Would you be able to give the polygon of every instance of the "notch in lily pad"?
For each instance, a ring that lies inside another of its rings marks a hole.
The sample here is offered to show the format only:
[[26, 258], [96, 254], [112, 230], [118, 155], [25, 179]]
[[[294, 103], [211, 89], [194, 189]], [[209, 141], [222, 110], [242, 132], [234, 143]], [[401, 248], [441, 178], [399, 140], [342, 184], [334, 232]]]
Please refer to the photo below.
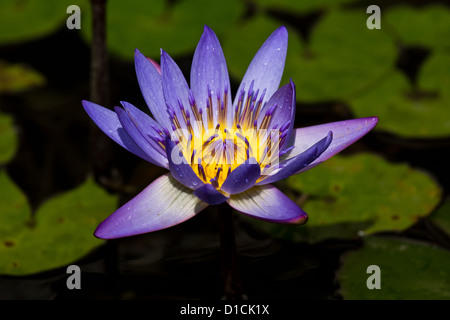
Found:
[[18, 188], [5, 171], [0, 171], [0, 256], [0, 274], [15, 275], [25, 275], [32, 274], [67, 265], [81, 258], [104, 242], [92, 236], [95, 228], [108, 214], [112, 210], [116, 208], [117, 199], [102, 189], [91, 179], [74, 189], [54, 197], [46, 202], [32, 215], [31, 209], [23, 192]]

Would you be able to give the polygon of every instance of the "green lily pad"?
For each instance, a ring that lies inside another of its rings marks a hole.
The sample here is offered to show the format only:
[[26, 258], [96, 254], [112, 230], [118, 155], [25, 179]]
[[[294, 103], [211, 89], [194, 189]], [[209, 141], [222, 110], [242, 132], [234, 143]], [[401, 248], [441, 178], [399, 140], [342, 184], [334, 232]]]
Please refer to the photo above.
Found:
[[444, 5], [433, 4], [425, 7], [416, 8], [405, 5], [400, 5], [394, 8], [389, 8], [386, 12], [382, 12], [382, 16], [385, 20], [387, 29], [389, 27], [404, 45], [420, 45], [435, 49], [450, 49], [450, 11], [448, 7]]
[[11, 160], [17, 150], [18, 142], [17, 134], [13, 122], [13, 118], [8, 115], [0, 113], [0, 164], [4, 164]]
[[33, 217], [25, 196], [4, 171], [0, 171], [0, 204], [1, 208], [0, 221], [0, 274], [23, 275], [35, 273], [66, 265], [76, 261], [104, 242], [92, 236], [96, 226], [116, 208], [116, 197], [108, 194], [89, 179], [84, 184], [73, 190], [55, 197], [49, 200], [41, 206]]
[[430, 214], [440, 200], [441, 191], [438, 185], [426, 174], [418, 170], [414, 170], [406, 164], [397, 164], [391, 163], [374, 154], [366, 153], [362, 153], [350, 156], [334, 156], [319, 166], [301, 174], [289, 177], [286, 182], [286, 192], [289, 196], [289, 190], [293, 190], [301, 196], [295, 197], [290, 193], [291, 198], [295, 201], [308, 213], [309, 219], [306, 225], [300, 227], [273, 224], [264, 222], [257, 222], [259, 227], [275, 236], [294, 241], [302, 241], [315, 242], [331, 238], [356, 238], [362, 234], [372, 234], [377, 232], [394, 231], [402, 231], [411, 226], [421, 218]]
[[13, 238], [17, 237], [16, 230], [20, 229], [31, 222], [31, 210], [28, 204], [26, 196], [22, 192], [10, 178], [4, 170], [0, 170], [0, 220], [2, 221], [0, 224], [0, 234], [1, 242], [0, 251], [10, 243], [13, 244]]
[[363, 117], [376, 114], [381, 119], [375, 130], [383, 130], [409, 138], [436, 138], [450, 136], [450, 115], [448, 107], [450, 103], [450, 93], [448, 89], [450, 85], [450, 56], [436, 51], [426, 60], [419, 73], [417, 88], [414, 88], [404, 75], [396, 71], [387, 76], [372, 90], [349, 101], [355, 117]]
[[68, 6], [75, 4], [81, 1], [65, 0], [50, 0], [46, 1], [34, 0], [2, 0], [0, 3], [0, 43], [5, 44], [16, 43], [42, 37], [52, 32], [65, 25], [65, 21], [70, 16], [66, 12]]
[[43, 85], [45, 82], [44, 76], [39, 73], [31, 68], [22, 64], [10, 64], [0, 60], [0, 93], [15, 93], [19, 92], [35, 87]]
[[450, 199], [445, 200], [440, 206], [430, 217], [431, 221], [443, 231], [450, 237]]
[[[365, 237], [363, 248], [343, 255], [341, 268], [336, 275], [341, 287], [340, 292], [344, 299], [355, 300], [450, 300], [450, 251], [424, 243], [410, 240], [382, 237]], [[367, 273], [367, 268], [372, 265], [380, 267], [380, 289], [368, 289], [367, 280], [374, 272]]]
[[263, 8], [268, 9], [275, 9], [281, 11], [301, 13], [305, 13], [313, 11], [320, 10], [335, 8], [341, 5], [350, 3], [356, 0], [327, 0], [305, 1], [279, 0], [278, 1], [268, 0], [257, 0], [254, 2]]
[[[183, 55], [194, 51], [203, 31], [204, 25], [208, 25], [219, 35], [238, 19], [244, 11], [244, 4], [238, 0], [221, 0], [212, 2], [207, 0], [182, 0], [171, 3], [163, 0], [149, 1], [128, 0], [130, 1], [109, 0], [107, 10], [107, 38], [109, 50], [122, 58], [132, 60], [136, 47], [146, 55], [155, 59], [159, 59], [160, 47], [173, 56]], [[89, 10], [86, 15], [86, 28], [82, 28], [83, 36], [90, 42], [91, 36], [91, 14]]]
[[[367, 14], [360, 10], [334, 10], [326, 13], [312, 31], [309, 44], [304, 43], [294, 29], [289, 28], [289, 43], [282, 83], [288, 83], [291, 77], [298, 89], [297, 94], [297, 100], [311, 102], [344, 99], [357, 94], [371, 86], [379, 78], [394, 67], [396, 56], [396, 49], [391, 37], [383, 30], [369, 30], [366, 26]], [[281, 24], [261, 15], [247, 21], [243, 24], [230, 29], [224, 45], [225, 54], [231, 75], [237, 79], [242, 78], [250, 61], [263, 42], [270, 33], [266, 31], [270, 25], [272, 33]]]
[[450, 94], [448, 89], [450, 86], [450, 53], [435, 51], [425, 62], [421, 69], [418, 80], [418, 85], [420, 89], [432, 96], [436, 96], [442, 99], [442, 102], [450, 102]]

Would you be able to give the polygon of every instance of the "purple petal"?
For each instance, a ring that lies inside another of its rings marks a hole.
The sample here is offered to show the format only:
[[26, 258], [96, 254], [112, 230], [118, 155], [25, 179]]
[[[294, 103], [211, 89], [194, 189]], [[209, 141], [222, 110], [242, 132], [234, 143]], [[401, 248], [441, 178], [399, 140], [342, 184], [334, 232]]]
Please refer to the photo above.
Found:
[[135, 68], [140, 88], [144, 98], [152, 114], [156, 121], [166, 128], [170, 130], [172, 123], [167, 114], [164, 99], [162, 87], [162, 79], [160, 74], [153, 64], [140, 52], [136, 48], [135, 55]]
[[189, 88], [183, 73], [173, 59], [163, 50], [161, 50], [161, 66], [162, 82], [164, 97], [166, 102], [175, 113], [182, 127], [183, 128], [187, 128], [182, 111], [180, 107], [180, 101], [183, 108], [187, 109], [191, 115], [192, 112], [189, 101]]
[[288, 42], [288, 33], [286, 28], [283, 26], [273, 32], [264, 43], [256, 54], [249, 66], [243, 78], [240, 86], [237, 90], [238, 94], [235, 99], [233, 105], [237, 105], [239, 94], [244, 87], [245, 83], [247, 89], [254, 80], [254, 90], [259, 89], [261, 93], [265, 88], [266, 91], [262, 105], [271, 97], [278, 88], [280, 83], [284, 68]]
[[99, 225], [94, 234], [96, 237], [104, 239], [111, 239], [130, 236], [155, 231], [173, 226], [191, 218], [208, 206], [208, 205], [193, 195], [192, 191], [178, 183], [170, 174], [165, 174], [153, 182], [135, 197], [121, 207]]
[[208, 183], [198, 188], [194, 191], [194, 195], [196, 196], [203, 201], [211, 205], [217, 205], [222, 203], [226, 201], [229, 197], [226, 196], [222, 193], [216, 190], [212, 185]]
[[107, 135], [113, 140], [127, 150], [136, 155], [147, 161], [151, 162], [153, 161], [133, 140], [123, 128], [116, 113], [113, 111], [91, 102], [84, 100], [82, 102], [84, 108], [88, 114], [97, 126]]
[[344, 149], [362, 137], [375, 127], [378, 122], [378, 117], [369, 117], [367, 118], [363, 118], [341, 121], [296, 129], [295, 129], [289, 142], [286, 147], [293, 146], [295, 147], [286, 155], [286, 159], [292, 158], [306, 150], [324, 136], [331, 130], [333, 133], [333, 140], [328, 149], [314, 161], [302, 169], [296, 172], [295, 174], [306, 171], [318, 165]]
[[175, 142], [167, 135], [165, 143], [167, 153], [167, 157], [169, 162], [169, 168], [174, 178], [187, 187], [194, 190], [200, 187], [204, 184], [202, 180], [197, 176], [188, 162], [185, 158]]
[[307, 220], [307, 214], [285, 195], [279, 190], [271, 185], [265, 185], [263, 186], [256, 186], [242, 193], [233, 195], [227, 201], [230, 206], [239, 211], [249, 216], [266, 221], [278, 223], [301, 224], [305, 223]]
[[294, 174], [300, 170], [304, 168], [318, 158], [330, 145], [333, 139], [333, 135], [331, 131], [330, 131], [327, 136], [312, 146], [308, 149], [294, 157], [279, 163], [280, 169], [273, 173], [268, 176], [259, 182], [258, 181], [258, 185], [266, 184], [278, 181], [286, 178]]
[[159, 166], [167, 168], [168, 167], [167, 158], [161, 156], [161, 154], [150, 144], [147, 141], [130, 118], [126, 111], [119, 107], [115, 107], [115, 110], [118, 117], [123, 128], [131, 139], [146, 153], [149, 162]]
[[130, 119], [141, 134], [144, 138], [156, 152], [152, 152], [152, 156], [159, 164], [162, 167], [168, 168], [168, 164], [167, 155], [164, 147], [164, 137], [161, 135], [163, 131], [162, 127], [148, 115], [132, 105], [132, 104], [125, 102], [121, 102]]
[[[208, 87], [212, 91], [211, 95], [212, 99], [212, 107], [214, 112], [215, 126], [217, 123], [218, 111], [221, 106], [217, 104], [217, 94], [219, 94], [221, 99], [227, 106], [227, 126], [231, 128], [233, 117], [231, 104], [230, 83], [226, 62], [221, 46], [217, 37], [209, 27], [205, 25], [204, 31], [195, 51], [192, 64], [190, 80], [191, 87], [198, 106], [205, 110], [208, 97]], [[204, 122], [206, 119], [206, 113], [203, 114]], [[226, 97], [226, 101], [224, 101], [225, 92], [227, 92]]]
[[227, 193], [234, 194], [243, 192], [254, 186], [257, 180], [261, 176], [260, 166], [253, 157], [240, 165], [231, 172], [226, 179], [220, 188], [222, 190]]
[[[290, 83], [285, 85], [277, 90], [272, 96], [261, 111], [258, 118], [258, 126], [260, 126], [266, 114], [271, 112], [273, 107], [276, 106], [273, 111], [270, 124], [267, 130], [272, 130], [272, 128], [278, 128], [277, 131], [289, 122], [289, 126], [284, 130], [287, 132], [284, 141], [288, 141], [292, 132], [293, 126], [295, 119], [296, 90], [294, 83], [291, 81]], [[283, 144], [279, 147], [282, 149]]]

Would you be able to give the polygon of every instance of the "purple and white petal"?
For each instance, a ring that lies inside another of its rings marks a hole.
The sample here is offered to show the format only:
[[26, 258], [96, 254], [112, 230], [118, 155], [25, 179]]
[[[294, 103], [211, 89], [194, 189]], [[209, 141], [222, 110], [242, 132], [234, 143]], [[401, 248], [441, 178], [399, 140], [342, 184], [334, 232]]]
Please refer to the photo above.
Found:
[[130, 236], [164, 229], [181, 223], [191, 218], [209, 205], [193, 195], [192, 191], [179, 183], [169, 174], [165, 174], [153, 182], [135, 197], [121, 207], [99, 225], [94, 234], [96, 237], [104, 239], [111, 239]]
[[[221, 46], [217, 37], [213, 31], [206, 25], [203, 33], [195, 51], [193, 59], [190, 77], [190, 82], [191, 88], [198, 106], [205, 111], [207, 106], [207, 102], [211, 97], [211, 102], [213, 110], [214, 122], [214, 128], [218, 121], [218, 112], [223, 108], [227, 108], [227, 127], [232, 127], [233, 114], [231, 105], [230, 82], [227, 66]], [[207, 112], [203, 112], [203, 118], [206, 124], [207, 116]]]
[[[287, 178], [292, 175], [304, 168], [318, 158], [322, 154], [325, 152], [330, 145], [333, 139], [333, 135], [331, 131], [326, 136], [309, 148], [296, 156], [280, 162], [277, 169], [269, 174], [256, 184], [261, 185], [271, 183]], [[274, 166], [268, 169], [276, 168]]]
[[84, 100], [83, 99], [82, 103], [85, 110], [97, 126], [107, 135], [113, 140], [127, 150], [145, 160], [153, 163], [153, 159], [146, 154], [134, 141], [128, 134], [122, 126], [117, 115], [114, 111], [107, 109], [97, 104]]
[[174, 178], [182, 184], [190, 189], [194, 190], [200, 187], [204, 184], [202, 180], [196, 174], [178, 147], [176, 142], [174, 142], [168, 135], [165, 141], [165, 145], [168, 159], [169, 163], [169, 168]]
[[333, 133], [333, 140], [329, 147], [314, 161], [302, 169], [296, 172], [296, 174], [306, 171], [318, 165], [341, 151], [361, 138], [374, 128], [378, 122], [378, 117], [368, 117], [335, 122], [296, 129], [294, 129], [292, 136], [286, 147], [294, 146], [294, 148], [286, 154], [286, 155], [280, 162], [286, 159], [292, 158], [308, 149], [331, 130]]
[[271, 185], [264, 185], [262, 186], [256, 186], [242, 193], [233, 195], [227, 201], [230, 206], [239, 211], [249, 216], [266, 221], [278, 223], [297, 224], [304, 224], [307, 220], [307, 214], [290, 199], [279, 190]]
[[230, 198], [217, 190], [210, 184], [208, 183], [194, 190], [194, 195], [198, 197], [201, 200], [211, 205], [217, 205], [222, 203], [226, 201], [226, 200]]
[[261, 173], [260, 165], [256, 161], [256, 159], [252, 158], [247, 160], [232, 171], [231, 172], [223, 183], [220, 189], [230, 194], [234, 194], [243, 192], [254, 186]]
[[254, 57], [245, 74], [237, 91], [237, 95], [234, 100], [233, 106], [236, 106], [238, 101], [241, 90], [249, 88], [253, 80], [254, 82], [253, 86], [254, 90], [260, 90], [260, 94], [265, 90], [266, 90], [262, 104], [263, 105], [275, 92], [278, 88], [281, 80], [284, 68], [287, 50], [288, 40], [288, 33], [286, 28], [283, 26], [273, 32], [261, 47]]
[[135, 66], [137, 77], [142, 94], [152, 114], [156, 121], [170, 131], [172, 123], [166, 111], [166, 107], [162, 87], [162, 78], [160, 73], [157, 69], [140, 51], [136, 49], [135, 54]]
[[123, 128], [131, 139], [137, 144], [142, 151], [144, 151], [147, 156], [146, 160], [156, 165], [166, 168], [168, 167], [167, 157], [162, 157], [160, 153], [150, 144], [148, 142], [144, 137], [130, 118], [127, 112], [123, 109], [119, 107], [115, 107], [116, 113]]

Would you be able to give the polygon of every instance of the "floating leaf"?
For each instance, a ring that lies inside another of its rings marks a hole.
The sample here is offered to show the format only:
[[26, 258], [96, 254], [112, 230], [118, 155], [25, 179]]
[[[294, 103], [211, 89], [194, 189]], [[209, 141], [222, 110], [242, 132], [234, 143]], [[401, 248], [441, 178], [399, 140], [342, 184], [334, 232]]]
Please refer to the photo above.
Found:
[[0, 172], [0, 201], [2, 208], [0, 216], [0, 254], [2, 258], [0, 262], [0, 274], [20, 275], [31, 274], [66, 265], [82, 257], [104, 242], [93, 236], [93, 232], [98, 224], [110, 213], [115, 209], [116, 199], [101, 189], [90, 179], [77, 188], [49, 200], [40, 207], [32, 218], [28, 204], [23, 194], [4, 172]]
[[386, 22], [385, 27], [394, 30], [396, 35], [403, 44], [408, 45], [420, 45], [435, 49], [450, 49], [450, 11], [448, 7], [444, 5], [435, 4], [417, 8], [405, 5], [400, 5], [387, 11], [382, 13], [382, 17]]
[[[287, 83], [291, 77], [298, 89], [297, 99], [303, 101], [320, 101], [338, 99], [344, 99], [370, 87], [375, 81], [393, 67], [396, 57], [396, 50], [391, 37], [382, 30], [369, 30], [366, 26], [367, 14], [362, 10], [348, 10], [344, 11], [331, 11], [326, 13], [317, 24], [312, 31], [308, 45], [301, 41], [295, 30], [289, 28], [289, 47], [286, 60], [285, 71], [282, 83]], [[257, 16], [244, 24], [230, 28], [229, 35], [224, 43], [224, 49], [231, 75], [238, 79], [242, 77], [252, 57], [263, 42], [262, 38], [267, 37], [269, 26], [272, 33], [281, 23], [272, 20], [265, 16]]]
[[14, 127], [13, 120], [11, 116], [4, 114], [0, 113], [0, 164], [6, 163], [11, 160], [15, 153], [17, 149], [18, 141], [16, 131]]
[[43, 85], [46, 79], [41, 74], [27, 66], [22, 64], [9, 64], [5, 62], [0, 60], [0, 93], [14, 93], [38, 86]]
[[49, 0], [45, 1], [35, 0], [2, 0], [0, 3], [0, 43], [5, 44], [16, 43], [44, 36], [54, 31], [58, 28], [64, 25], [66, 20], [69, 16], [66, 12], [68, 5], [75, 4], [86, 1], [58, 0]]
[[292, 13], [290, 12], [306, 13], [312, 11], [328, 9], [335, 8], [340, 5], [347, 4], [356, 1], [354, 0], [327, 0], [305, 1], [279, 0], [278, 1], [268, 0], [256, 0], [255, 2], [262, 7], [268, 9], [275, 9], [278, 11], [287, 12]]
[[[132, 60], [136, 48], [148, 56], [159, 60], [160, 48], [162, 48], [172, 56], [182, 55], [193, 52], [200, 38], [205, 24], [209, 26], [219, 35], [238, 19], [243, 12], [244, 8], [243, 3], [238, 0], [221, 0], [212, 2], [207, 0], [185, 0], [169, 2], [163, 0], [149, 1], [130, 0], [126, 1], [116, 0], [108, 0], [107, 17], [108, 46], [113, 53], [123, 58]], [[90, 16], [92, 14], [88, 11], [86, 16], [87, 27], [82, 29], [84, 37], [90, 41], [91, 37]]]
[[[0, 252], [6, 247], [14, 245], [17, 241], [13, 241], [13, 239], [17, 239], [18, 235], [17, 231], [24, 228], [30, 222], [31, 216], [31, 210], [28, 204], [26, 196], [22, 192], [9, 177], [4, 170], [0, 170], [0, 221], [1, 219], [0, 228]], [[0, 263], [2, 263], [6, 259], [1, 259]]]
[[[361, 249], [345, 254], [342, 259], [342, 265], [337, 275], [341, 288], [340, 292], [344, 299], [373, 300], [450, 300], [450, 251], [424, 243], [410, 240], [382, 237], [365, 237], [364, 245]], [[380, 267], [380, 289], [368, 289], [367, 280], [373, 273], [367, 273], [367, 269], [371, 264]]]
[[[442, 104], [446, 103], [447, 107], [450, 100], [450, 94], [448, 89], [450, 88], [450, 52], [447, 53], [436, 51], [427, 60], [422, 67], [419, 75], [418, 84], [419, 88], [430, 95], [440, 97]], [[446, 108], [447, 112], [448, 108]]]
[[263, 229], [278, 237], [294, 241], [306, 241], [315, 242], [330, 238], [355, 238], [362, 233], [369, 234], [385, 231], [400, 231], [405, 230], [421, 218], [430, 214], [440, 200], [441, 191], [437, 184], [425, 173], [413, 169], [406, 164], [395, 164], [385, 161], [380, 157], [366, 152], [351, 156], [334, 156], [319, 166], [302, 174], [292, 176], [287, 179], [287, 186], [302, 195], [297, 199], [293, 197], [309, 215], [309, 219], [306, 225], [298, 227], [279, 225], [264, 222], [258, 223]]
[[381, 231], [402, 231], [409, 227], [422, 217], [430, 214], [440, 200], [441, 190], [434, 180], [426, 174], [418, 170], [414, 170], [406, 164], [397, 164], [391, 163], [373, 154], [362, 153], [352, 156], [336, 156], [328, 160], [320, 166], [302, 174], [290, 177], [287, 184], [295, 190], [305, 194], [311, 199], [306, 201], [303, 207], [310, 215], [310, 225], [325, 225], [333, 223], [372, 221], [372, 225], [363, 231], [368, 234]]
[[363, 95], [350, 100], [350, 105], [356, 117], [363, 117], [376, 114], [380, 119], [376, 129], [383, 130], [402, 136], [410, 138], [436, 138], [450, 135], [450, 115], [449, 111], [450, 97], [450, 71], [450, 56], [443, 53], [435, 53], [425, 61], [420, 71], [418, 81], [418, 86], [415, 90], [402, 73], [396, 71], [387, 76], [372, 90]]
[[430, 217], [431, 221], [443, 231], [450, 237], [450, 199], [447, 199]]

